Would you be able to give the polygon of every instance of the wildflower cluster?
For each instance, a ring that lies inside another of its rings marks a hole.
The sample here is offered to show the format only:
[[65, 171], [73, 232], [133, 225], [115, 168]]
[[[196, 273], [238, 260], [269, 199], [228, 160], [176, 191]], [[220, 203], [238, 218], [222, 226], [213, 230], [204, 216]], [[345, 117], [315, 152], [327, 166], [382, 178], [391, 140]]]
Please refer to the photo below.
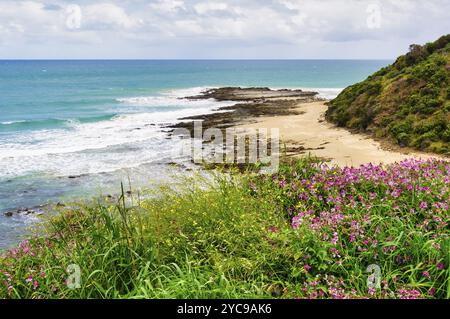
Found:
[[[47, 223], [45, 236], [34, 237], [24, 241], [15, 248], [0, 254], [0, 298], [325, 298], [388, 298], [395, 299], [450, 298], [450, 210], [450, 162], [412, 159], [389, 165], [368, 165], [341, 168], [322, 164], [315, 159], [307, 158], [280, 165], [279, 173], [272, 176], [255, 174], [231, 175], [218, 174], [213, 182], [209, 178], [202, 183], [190, 180], [174, 188], [161, 189], [157, 195], [141, 201], [133, 208], [121, 201], [116, 205], [79, 205], [67, 209]], [[79, 289], [70, 289], [67, 284], [69, 277], [67, 265], [77, 264], [82, 271]]]
[[[309, 276], [337, 274], [347, 280], [347, 288], [356, 284], [348, 274], [357, 264], [360, 268], [359, 275], [353, 273], [354, 278], [365, 276], [364, 269], [371, 264], [377, 264], [383, 269], [386, 289], [368, 292], [367, 296], [378, 295], [387, 298], [420, 298], [445, 292], [439, 289], [447, 281], [446, 275], [449, 263], [449, 253], [445, 250], [449, 243], [450, 164], [444, 161], [411, 159], [387, 166], [369, 164], [358, 167], [330, 167], [326, 165], [314, 165], [314, 172], [306, 177], [304, 173], [296, 171], [273, 176], [272, 181], [279, 190], [281, 203], [292, 228], [300, 240], [304, 240], [306, 235], [312, 236], [316, 249], [305, 263], [305, 270]], [[310, 288], [305, 295], [309, 297], [348, 297], [355, 296], [355, 291], [343, 289], [344, 282], [338, 289], [335, 285], [317, 290], [311, 288], [318, 286], [315, 279], [304, 285]], [[388, 289], [388, 281], [393, 289]], [[347, 272], [346, 278], [341, 276]]]

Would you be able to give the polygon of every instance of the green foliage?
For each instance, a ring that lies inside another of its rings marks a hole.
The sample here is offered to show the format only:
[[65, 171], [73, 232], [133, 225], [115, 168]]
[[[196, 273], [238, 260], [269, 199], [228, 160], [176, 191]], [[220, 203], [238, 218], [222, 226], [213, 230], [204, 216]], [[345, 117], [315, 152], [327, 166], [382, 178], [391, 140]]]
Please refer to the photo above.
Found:
[[[367, 165], [360, 178], [354, 169], [324, 168], [317, 159], [306, 158], [281, 165], [277, 175], [268, 176], [251, 173], [235, 176], [216, 174], [213, 179], [196, 177], [181, 181], [180, 185], [164, 186], [149, 198], [135, 202], [123, 195], [117, 203], [106, 204], [102, 199], [96, 204], [75, 204], [65, 207], [61, 214], [46, 221], [46, 232], [20, 244], [18, 248], [0, 254], [0, 298], [279, 298], [310, 297], [327, 298], [352, 297], [401, 298], [405, 289], [422, 297], [447, 297], [449, 259], [448, 250], [448, 203], [443, 202], [449, 191], [445, 184], [445, 162], [406, 162], [385, 171], [379, 167]], [[367, 289], [367, 266], [375, 263], [383, 269], [383, 289], [371, 292]], [[81, 288], [72, 290], [66, 286], [67, 266], [76, 263], [81, 269]], [[400, 136], [409, 123], [391, 128]], [[306, 214], [303, 224], [294, 225], [297, 214]], [[428, 203], [429, 211], [424, 210], [423, 203]], [[444, 147], [432, 142], [431, 147]]]
[[423, 46], [411, 45], [409, 53], [398, 58], [395, 63], [378, 71], [364, 81], [348, 87], [335, 99], [330, 102], [326, 117], [339, 126], [371, 132], [378, 137], [387, 137], [394, 143], [404, 146], [411, 146], [420, 150], [436, 152], [448, 155], [448, 135], [446, 131], [449, 126], [450, 116], [450, 35], [446, 35], [434, 42]]

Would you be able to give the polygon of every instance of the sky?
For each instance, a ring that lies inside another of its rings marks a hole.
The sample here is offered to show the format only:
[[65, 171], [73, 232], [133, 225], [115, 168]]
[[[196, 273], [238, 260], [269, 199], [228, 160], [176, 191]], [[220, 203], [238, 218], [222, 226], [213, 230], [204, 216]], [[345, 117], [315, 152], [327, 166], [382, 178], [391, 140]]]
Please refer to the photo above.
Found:
[[0, 59], [392, 59], [406, 52], [411, 43], [423, 44], [450, 32], [450, 0], [221, 0], [217, 1], [203, 0], [111, 0], [99, 1], [77, 0], [0, 0]]

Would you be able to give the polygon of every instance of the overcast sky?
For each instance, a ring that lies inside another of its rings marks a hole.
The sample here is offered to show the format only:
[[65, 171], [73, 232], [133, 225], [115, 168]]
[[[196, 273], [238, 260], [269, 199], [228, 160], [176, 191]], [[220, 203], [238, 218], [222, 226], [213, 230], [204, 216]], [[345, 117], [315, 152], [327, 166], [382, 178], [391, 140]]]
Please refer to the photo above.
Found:
[[0, 0], [0, 58], [84, 58], [195, 59], [209, 58], [216, 59], [256, 58], [325, 59], [391, 59], [405, 52], [411, 43], [422, 43], [434, 40], [450, 31], [450, 0], [381, 0], [377, 1], [361, 0], [152, 0], [93, 1], [35, 0], [26, 1]]

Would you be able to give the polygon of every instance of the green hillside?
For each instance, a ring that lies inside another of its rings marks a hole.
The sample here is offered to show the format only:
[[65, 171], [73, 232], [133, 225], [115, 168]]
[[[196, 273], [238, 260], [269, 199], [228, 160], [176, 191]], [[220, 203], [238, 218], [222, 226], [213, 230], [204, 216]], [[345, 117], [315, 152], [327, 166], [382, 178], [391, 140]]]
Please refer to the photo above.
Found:
[[392, 64], [380, 70], [363, 81], [347, 88], [335, 99], [330, 102], [326, 117], [330, 121], [340, 126], [367, 132], [378, 138], [386, 138], [390, 141], [403, 147], [411, 147], [416, 149], [450, 155], [450, 62], [450, 34], [442, 37], [436, 41], [422, 46], [418, 45], [411, 45], [409, 53], [400, 57]]

